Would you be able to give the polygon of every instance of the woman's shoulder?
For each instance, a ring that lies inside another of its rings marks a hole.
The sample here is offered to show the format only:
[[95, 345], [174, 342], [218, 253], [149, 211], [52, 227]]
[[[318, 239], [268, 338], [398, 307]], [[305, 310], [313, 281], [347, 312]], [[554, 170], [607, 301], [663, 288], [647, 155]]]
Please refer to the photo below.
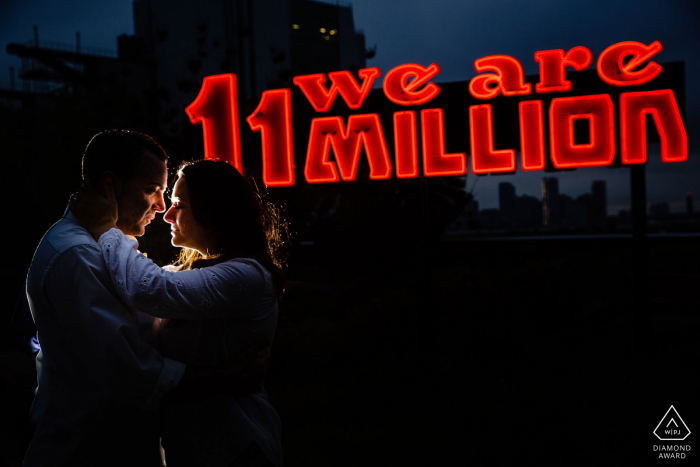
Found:
[[232, 287], [240, 289], [242, 287], [247, 288], [250, 292], [265, 293], [269, 292], [273, 289], [273, 285], [271, 273], [261, 264], [253, 258], [233, 258], [206, 269], [210, 269], [214, 272], [222, 275], [221, 279]]

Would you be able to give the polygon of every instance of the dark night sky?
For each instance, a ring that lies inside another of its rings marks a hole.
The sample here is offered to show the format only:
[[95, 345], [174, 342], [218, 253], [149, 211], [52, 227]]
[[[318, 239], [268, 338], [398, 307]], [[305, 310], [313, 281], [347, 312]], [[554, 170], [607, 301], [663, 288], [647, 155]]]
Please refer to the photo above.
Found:
[[[648, 202], [669, 201], [673, 211], [683, 210], [686, 191], [700, 193], [700, 145], [696, 136], [700, 127], [700, 90], [692, 85], [700, 72], [700, 3], [696, 0], [537, 0], [434, 0], [429, 2], [422, 0], [354, 0], [353, 5], [356, 28], [364, 31], [368, 46], [377, 45], [377, 56], [367, 64], [380, 67], [382, 74], [399, 64], [411, 62], [427, 65], [435, 61], [442, 70], [436, 81], [462, 81], [474, 77], [473, 60], [486, 55], [503, 54], [512, 56], [520, 60], [526, 74], [538, 73], [533, 57], [534, 51], [585, 46], [591, 50], [594, 62], [603, 49], [616, 42], [630, 40], [646, 43], [659, 40], [664, 48], [656, 58], [659, 62], [681, 60], [686, 61], [687, 105], [687, 130], [689, 137], [690, 154], [687, 163], [661, 164], [652, 147], [648, 169]], [[19, 67], [18, 60], [3, 53], [7, 42], [23, 42], [32, 38], [32, 25], [38, 25], [40, 39], [69, 43], [75, 42], [75, 32], [80, 30], [83, 46], [116, 49], [116, 36], [122, 33], [133, 33], [132, 0], [85, 0], [81, 1], [3, 0], [0, 4], [0, 81], [9, 81], [9, 66]], [[627, 169], [602, 169], [581, 169], [560, 175], [560, 192], [575, 196], [589, 191], [591, 180], [608, 179], [609, 214], [614, 214], [629, 204], [629, 178]], [[519, 173], [512, 176], [481, 177], [474, 192], [482, 208], [497, 207], [497, 184], [503, 180], [516, 184], [518, 194], [540, 195], [540, 182], [543, 172]]]

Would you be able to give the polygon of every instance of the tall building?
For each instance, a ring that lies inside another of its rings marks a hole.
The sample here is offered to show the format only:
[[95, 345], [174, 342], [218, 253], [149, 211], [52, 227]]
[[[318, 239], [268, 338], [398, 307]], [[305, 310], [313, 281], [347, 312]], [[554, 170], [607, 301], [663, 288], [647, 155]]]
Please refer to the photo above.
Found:
[[258, 98], [265, 89], [292, 86], [292, 79], [295, 75], [364, 68], [366, 55], [364, 35], [355, 31], [351, 7], [306, 0], [148, 0], [135, 0], [133, 5], [135, 35], [120, 37], [120, 50], [144, 50], [147, 57], [154, 62], [162, 108], [179, 113], [195, 98], [205, 76], [226, 73], [236, 73], [239, 98]]
[[606, 181], [602, 180], [597, 180], [592, 182], [591, 192], [592, 196], [591, 209], [591, 216], [590, 223], [600, 225], [605, 224], [607, 216], [607, 198]]
[[515, 187], [513, 184], [506, 182], [502, 182], [498, 184], [499, 202], [499, 209], [501, 213], [501, 217], [504, 222], [509, 224], [513, 222], [516, 212], [516, 192]]
[[547, 227], [548, 226], [557, 225], [559, 222], [559, 195], [558, 178], [554, 177], [543, 177], [542, 182], [542, 224]]

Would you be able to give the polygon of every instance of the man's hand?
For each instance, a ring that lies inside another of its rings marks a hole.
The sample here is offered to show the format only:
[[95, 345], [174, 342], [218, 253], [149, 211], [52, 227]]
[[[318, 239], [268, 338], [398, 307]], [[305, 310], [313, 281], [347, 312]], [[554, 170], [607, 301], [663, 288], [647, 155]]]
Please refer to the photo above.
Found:
[[118, 216], [118, 207], [111, 179], [107, 179], [104, 184], [105, 192], [106, 196], [102, 196], [88, 183], [79, 188], [77, 192], [72, 195], [69, 202], [71, 211], [81, 225], [89, 231], [95, 240], [98, 240], [101, 235], [112, 228], [116, 227], [116, 223]]

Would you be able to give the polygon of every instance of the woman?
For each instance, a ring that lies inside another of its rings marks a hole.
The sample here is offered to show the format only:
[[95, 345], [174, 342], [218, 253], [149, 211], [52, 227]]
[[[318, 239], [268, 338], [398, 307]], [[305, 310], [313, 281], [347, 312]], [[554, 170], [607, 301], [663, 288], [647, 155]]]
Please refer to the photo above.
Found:
[[[277, 300], [284, 286], [280, 263], [275, 258], [275, 249], [280, 245], [277, 225], [253, 189], [237, 170], [225, 162], [199, 161], [181, 166], [172, 194], [172, 205], [163, 218], [171, 225], [172, 245], [183, 247], [177, 265], [161, 268], [137, 251], [137, 243], [116, 229], [116, 202], [112, 195], [108, 201], [88, 189], [79, 204], [71, 207], [77, 218], [99, 241], [117, 293], [131, 308], [155, 317], [152, 326], [155, 345], [162, 355], [194, 366], [224, 368], [262, 336], [274, 336], [277, 320]], [[161, 410], [161, 436], [169, 467], [184, 465], [282, 465], [278, 414], [268, 403], [265, 389], [244, 396], [214, 397], [178, 405], [166, 405]], [[105, 217], [103, 210], [113, 212]]]

